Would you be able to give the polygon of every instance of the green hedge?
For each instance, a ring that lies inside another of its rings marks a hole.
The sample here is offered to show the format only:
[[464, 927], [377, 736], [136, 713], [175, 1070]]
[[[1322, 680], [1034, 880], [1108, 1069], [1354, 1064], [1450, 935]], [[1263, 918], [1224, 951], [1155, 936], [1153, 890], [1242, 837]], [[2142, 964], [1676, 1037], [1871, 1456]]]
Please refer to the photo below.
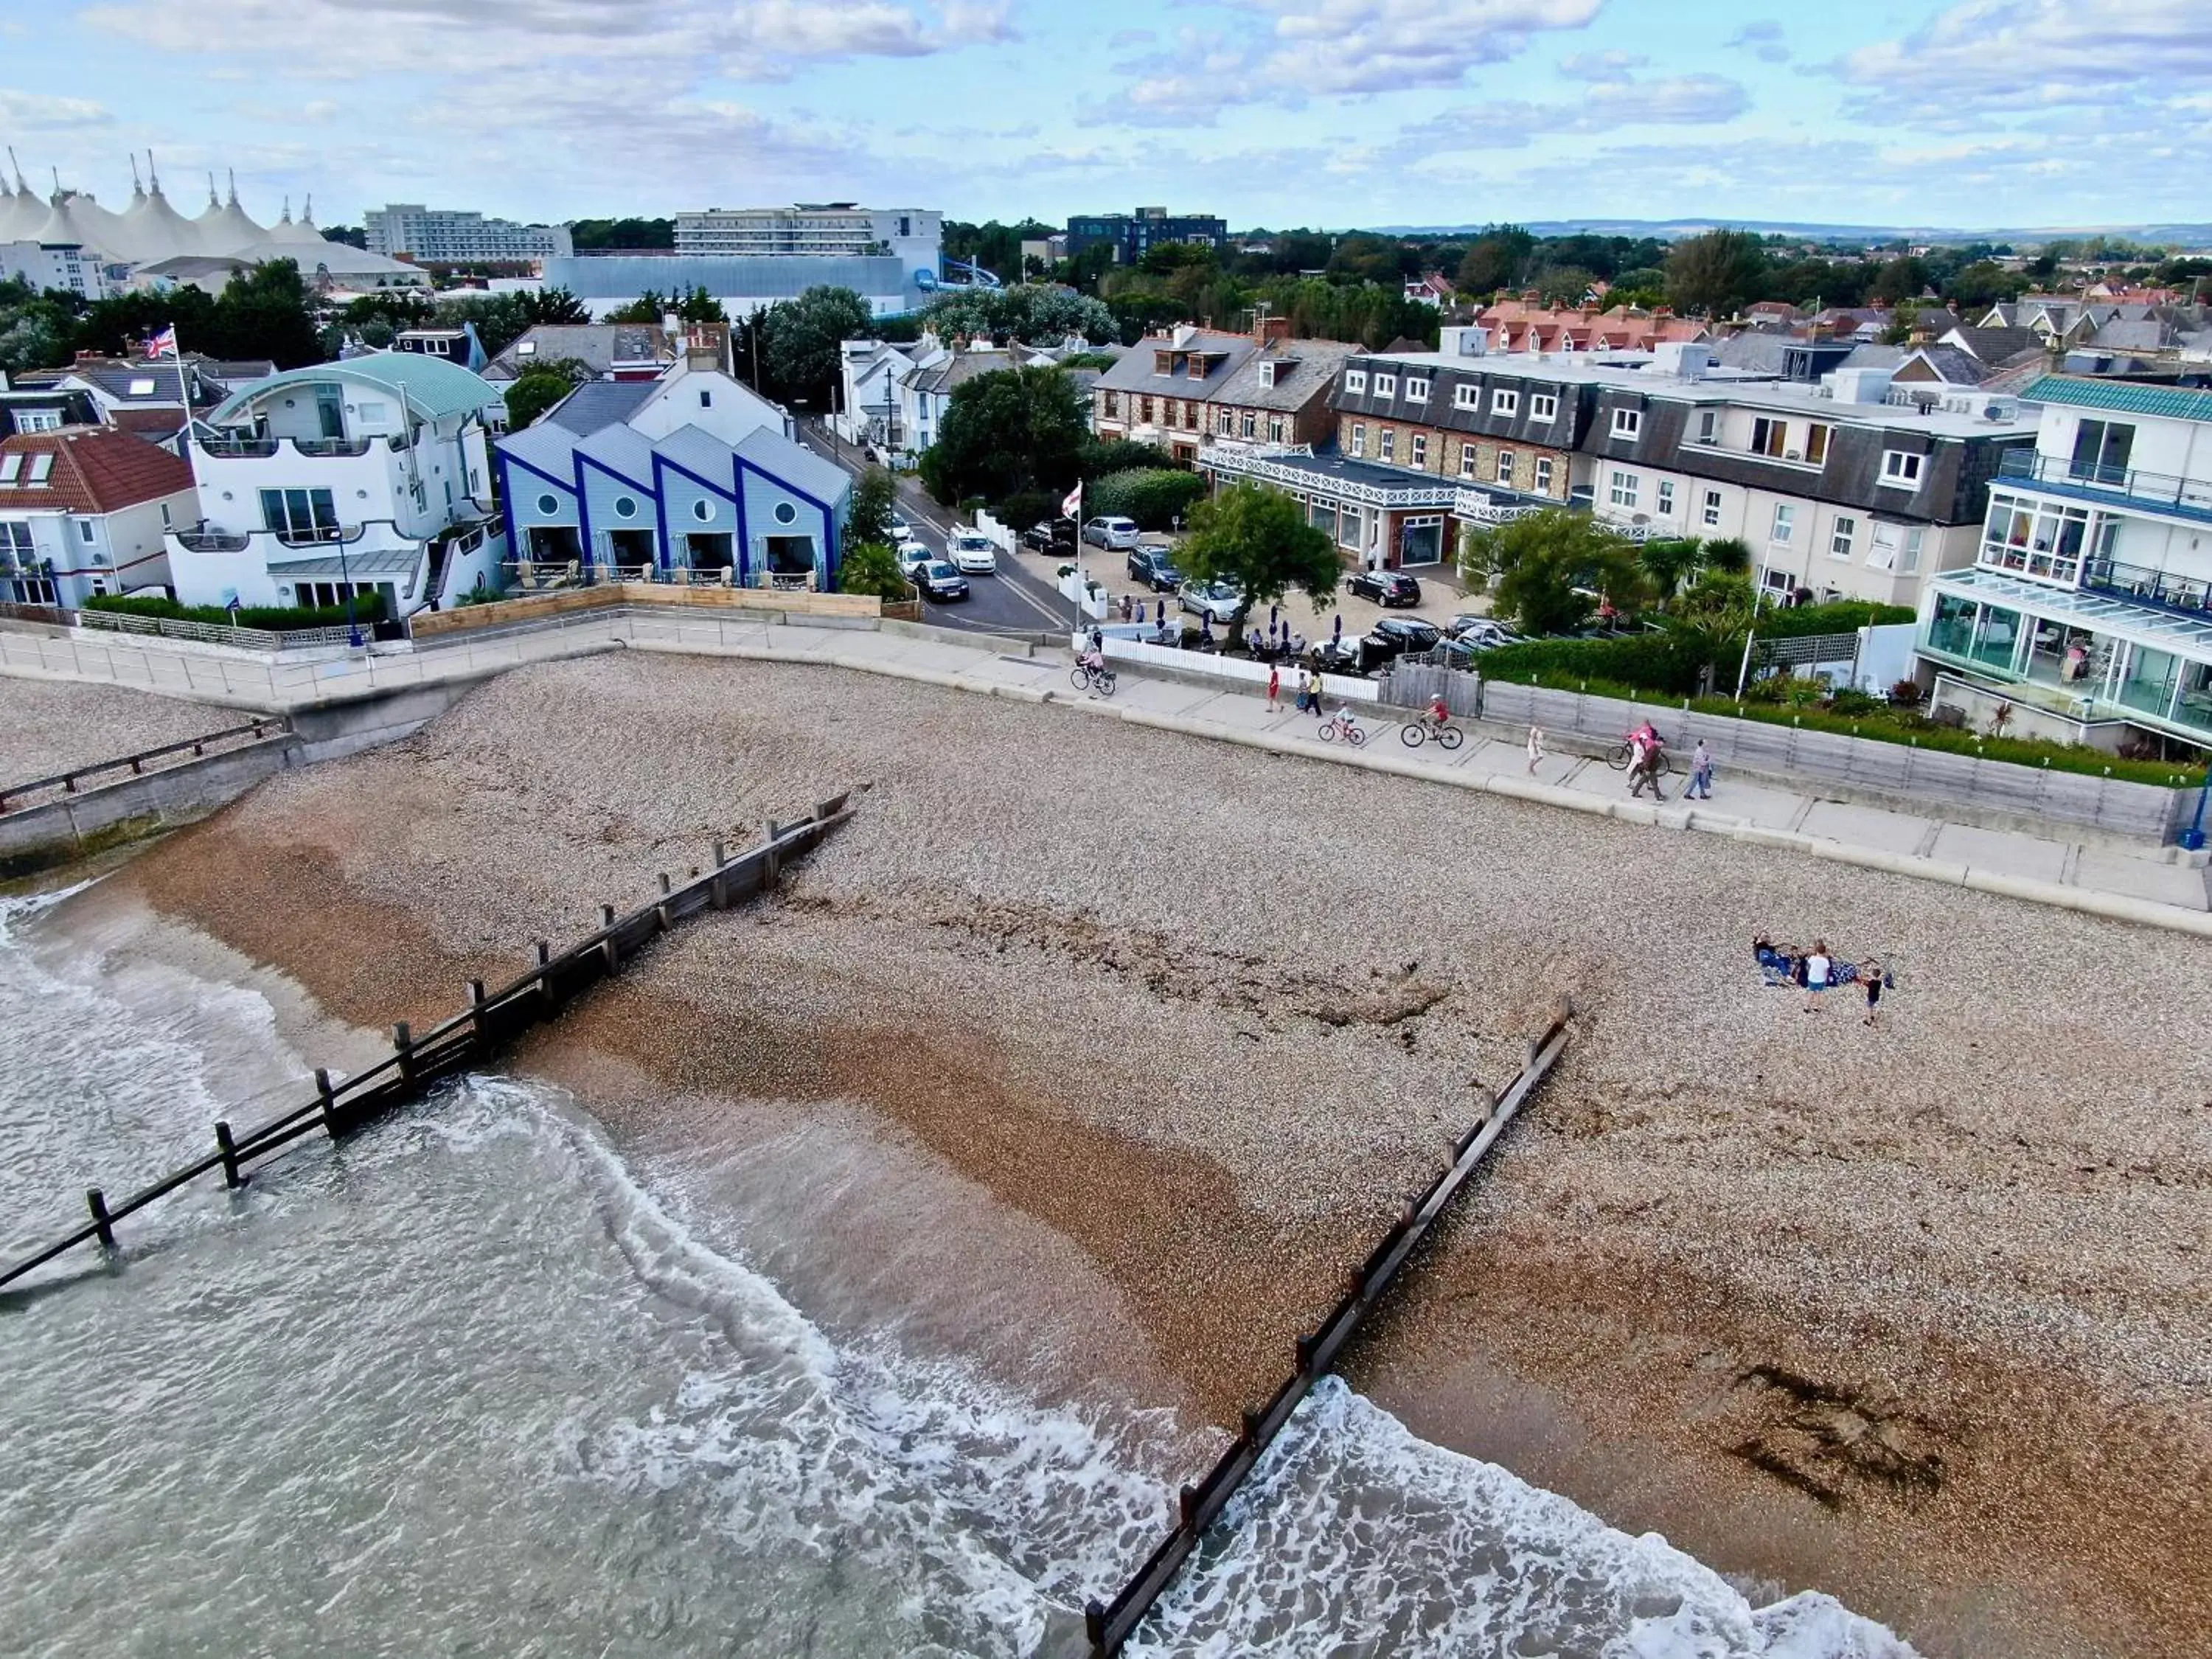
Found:
[[[234, 613], [225, 606], [185, 606], [166, 598], [111, 596], [89, 597], [83, 608], [162, 619], [280, 632], [347, 626], [349, 618], [344, 606], [313, 608], [269, 606], [242, 607]], [[365, 628], [384, 618], [384, 599], [380, 593], [368, 593], [356, 599], [352, 620]]]
[[1196, 473], [1176, 469], [1145, 469], [1115, 472], [1099, 478], [1086, 488], [1084, 505], [1085, 518], [1122, 516], [1133, 520], [1143, 531], [1166, 531], [1206, 493], [1206, 481]]
[[[1600, 680], [1680, 696], [1695, 694], [1706, 659], [1689, 641], [1667, 631], [1599, 638], [1541, 638], [1492, 651], [1483, 657], [1483, 672], [1495, 678], [1525, 682], [1531, 675], [1556, 677], [1565, 681]], [[1764, 639], [1856, 632], [1860, 627], [1912, 621], [1915, 613], [1908, 609], [1861, 601], [1760, 611], [1758, 635]], [[1713, 662], [1717, 682], [1734, 685], [1741, 659], [1741, 639], [1723, 653], [1728, 660]]]

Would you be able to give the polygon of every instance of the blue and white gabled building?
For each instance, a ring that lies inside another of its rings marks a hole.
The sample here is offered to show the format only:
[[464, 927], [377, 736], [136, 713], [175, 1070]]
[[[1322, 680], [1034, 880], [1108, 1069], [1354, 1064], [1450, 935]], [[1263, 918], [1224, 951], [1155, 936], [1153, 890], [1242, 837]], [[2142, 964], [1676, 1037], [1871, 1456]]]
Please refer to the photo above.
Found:
[[684, 365], [659, 381], [596, 382], [581, 386], [533, 426], [499, 440], [495, 454], [508, 541], [519, 574], [533, 586], [545, 580], [604, 580], [621, 574], [648, 580], [718, 580], [738, 586], [834, 589], [851, 483], [847, 473], [795, 442], [785, 412], [720, 371]]

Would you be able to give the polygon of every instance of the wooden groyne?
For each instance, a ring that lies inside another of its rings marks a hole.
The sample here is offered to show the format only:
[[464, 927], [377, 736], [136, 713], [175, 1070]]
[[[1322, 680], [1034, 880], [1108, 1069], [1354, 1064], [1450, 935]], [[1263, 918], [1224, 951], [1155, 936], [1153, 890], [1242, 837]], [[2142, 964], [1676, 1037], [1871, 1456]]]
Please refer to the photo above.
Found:
[[21, 810], [32, 803], [31, 798], [57, 789], [64, 796], [76, 794], [86, 783], [112, 773], [122, 777], [143, 775], [149, 766], [185, 757], [203, 757], [210, 745], [241, 739], [249, 744], [289, 730], [289, 721], [283, 715], [272, 715], [254, 721], [125, 756], [26, 783], [0, 787], [0, 814]]
[[770, 820], [763, 843], [732, 859], [718, 842], [709, 867], [678, 884], [663, 873], [656, 902], [622, 917], [605, 904], [599, 929], [558, 956], [539, 940], [535, 965], [513, 981], [489, 994], [481, 981], [470, 981], [468, 1004], [461, 1012], [418, 1036], [404, 1024], [393, 1027], [393, 1054], [367, 1071], [337, 1082], [318, 1069], [315, 1098], [241, 1134], [223, 1121], [214, 1125], [215, 1152], [111, 1204], [100, 1188], [85, 1193], [88, 1223], [0, 1271], [0, 1285], [6, 1285], [81, 1245], [96, 1241], [106, 1251], [116, 1248], [116, 1223], [198, 1179], [219, 1171], [228, 1188], [245, 1185], [249, 1166], [304, 1136], [319, 1133], [337, 1139], [410, 1101], [443, 1079], [477, 1067], [518, 1035], [554, 1017], [573, 999], [616, 974], [653, 940], [687, 917], [727, 907], [773, 888], [785, 863], [809, 851], [852, 813], [845, 795], [818, 805], [805, 819], [786, 825]]
[[1295, 1339], [1296, 1370], [1262, 1408], [1246, 1410], [1235, 1443], [1198, 1485], [1181, 1487], [1178, 1520], [1169, 1535], [1110, 1602], [1089, 1601], [1085, 1610], [1085, 1634], [1092, 1659], [1118, 1654], [1301, 1403], [1369, 1318], [1449, 1204], [1567, 1045], [1571, 1006], [1528, 1048], [1522, 1070], [1454, 1146], [1454, 1160], [1418, 1200], [1414, 1200], [1352, 1276], [1347, 1293], [1315, 1332]]

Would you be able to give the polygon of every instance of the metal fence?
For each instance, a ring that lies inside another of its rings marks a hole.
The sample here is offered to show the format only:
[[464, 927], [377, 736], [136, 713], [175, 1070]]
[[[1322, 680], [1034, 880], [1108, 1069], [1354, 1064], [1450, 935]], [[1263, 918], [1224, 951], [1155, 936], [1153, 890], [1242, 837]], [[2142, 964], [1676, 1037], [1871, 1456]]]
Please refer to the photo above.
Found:
[[372, 636], [372, 624], [365, 618], [357, 630], [345, 626], [276, 631], [206, 623], [184, 619], [142, 616], [126, 612], [88, 610], [73, 613], [73, 619], [81, 628], [191, 641], [262, 652], [350, 644], [356, 630], [364, 643]]

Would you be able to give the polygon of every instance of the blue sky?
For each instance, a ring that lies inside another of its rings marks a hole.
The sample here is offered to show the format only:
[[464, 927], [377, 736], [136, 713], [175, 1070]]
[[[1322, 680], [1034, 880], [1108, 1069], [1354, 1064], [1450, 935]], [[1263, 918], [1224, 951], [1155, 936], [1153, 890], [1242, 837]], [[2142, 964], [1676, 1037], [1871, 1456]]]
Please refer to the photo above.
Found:
[[1702, 0], [0, 0], [0, 134], [42, 189], [53, 169], [113, 207], [129, 197], [129, 152], [155, 150], [171, 197], [196, 212], [208, 168], [236, 168], [242, 200], [264, 222], [312, 191], [321, 222], [357, 222], [363, 206], [406, 199], [539, 219], [845, 198], [979, 219], [1160, 205], [1224, 215], [1237, 228], [1601, 217], [2078, 227], [2212, 217], [2212, 0], [1902, 0], [1823, 8]]

